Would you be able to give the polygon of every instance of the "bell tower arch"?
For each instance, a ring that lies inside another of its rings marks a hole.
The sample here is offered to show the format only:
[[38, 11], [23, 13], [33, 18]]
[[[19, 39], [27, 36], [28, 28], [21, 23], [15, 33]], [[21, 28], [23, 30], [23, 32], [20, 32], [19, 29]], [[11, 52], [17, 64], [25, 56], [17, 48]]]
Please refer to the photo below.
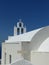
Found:
[[17, 22], [17, 26], [18, 27], [14, 26], [14, 36], [17, 35], [22, 34], [26, 32], [26, 27], [24, 27], [24, 25], [21, 19], [20, 18], [18, 24]]

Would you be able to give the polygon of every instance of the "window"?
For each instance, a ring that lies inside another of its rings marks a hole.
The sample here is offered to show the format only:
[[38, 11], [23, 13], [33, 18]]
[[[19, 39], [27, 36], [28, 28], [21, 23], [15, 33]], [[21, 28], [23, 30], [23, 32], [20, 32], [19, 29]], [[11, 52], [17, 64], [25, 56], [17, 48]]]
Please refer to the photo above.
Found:
[[11, 55], [9, 55], [9, 63], [11, 63]]
[[6, 52], [5, 54], [5, 58], [4, 62], [6, 65]]

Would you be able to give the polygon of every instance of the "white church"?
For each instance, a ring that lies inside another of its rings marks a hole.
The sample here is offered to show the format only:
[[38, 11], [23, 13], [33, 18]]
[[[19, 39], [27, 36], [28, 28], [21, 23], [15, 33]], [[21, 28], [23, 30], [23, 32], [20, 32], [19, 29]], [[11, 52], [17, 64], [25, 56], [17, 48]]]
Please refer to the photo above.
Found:
[[43, 27], [35, 30], [29, 31], [31, 32], [26, 32], [26, 28], [21, 20], [21, 18], [17, 24], [17, 28], [15, 25], [14, 27], [14, 36], [8, 36], [8, 40], [4, 40], [6, 41], [2, 43], [2, 52], [1, 65], [49, 65], [49, 26]]

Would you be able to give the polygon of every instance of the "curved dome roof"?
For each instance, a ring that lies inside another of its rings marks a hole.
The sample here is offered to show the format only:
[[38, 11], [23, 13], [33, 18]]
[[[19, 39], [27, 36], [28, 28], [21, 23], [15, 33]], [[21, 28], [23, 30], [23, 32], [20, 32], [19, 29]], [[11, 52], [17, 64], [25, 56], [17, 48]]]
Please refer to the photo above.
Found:
[[48, 52], [49, 50], [49, 37], [44, 41], [43, 42], [38, 49], [39, 52]]
[[45, 26], [47, 27], [44, 27], [35, 34], [33, 38], [32, 36], [31, 45], [30, 47], [32, 48], [30, 49], [36, 51], [45, 40], [46, 39], [49, 37], [49, 26]]

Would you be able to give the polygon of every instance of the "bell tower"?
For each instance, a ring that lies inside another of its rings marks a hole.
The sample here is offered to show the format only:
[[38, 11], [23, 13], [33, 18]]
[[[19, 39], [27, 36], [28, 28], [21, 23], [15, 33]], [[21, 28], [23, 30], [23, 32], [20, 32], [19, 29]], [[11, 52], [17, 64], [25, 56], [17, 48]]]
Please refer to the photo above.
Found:
[[18, 27], [14, 26], [14, 36], [17, 35], [18, 35], [22, 34], [26, 32], [26, 27], [24, 27], [24, 25], [21, 19], [20, 18], [18, 24], [17, 22], [17, 26]]

